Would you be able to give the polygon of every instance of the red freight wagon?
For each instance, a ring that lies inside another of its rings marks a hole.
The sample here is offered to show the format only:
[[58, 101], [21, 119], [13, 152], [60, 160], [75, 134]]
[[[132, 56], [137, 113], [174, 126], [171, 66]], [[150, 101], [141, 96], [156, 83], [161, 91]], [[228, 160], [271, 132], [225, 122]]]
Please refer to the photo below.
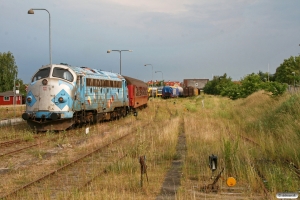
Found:
[[129, 106], [134, 110], [137, 108], [143, 108], [147, 106], [148, 98], [148, 88], [146, 83], [140, 80], [125, 76], [123, 76], [127, 82], [128, 93], [129, 97], [128, 96], [129, 102]]

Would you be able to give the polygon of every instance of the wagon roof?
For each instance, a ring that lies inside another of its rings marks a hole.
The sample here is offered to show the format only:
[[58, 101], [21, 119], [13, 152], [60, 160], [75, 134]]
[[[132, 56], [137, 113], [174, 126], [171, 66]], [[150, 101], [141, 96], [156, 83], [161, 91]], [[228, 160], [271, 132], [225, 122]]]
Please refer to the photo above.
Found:
[[[8, 91], [0, 93], [0, 96], [14, 96], [14, 92], [12, 91]], [[16, 96], [22, 96], [20, 94], [16, 94]]]
[[127, 82], [127, 84], [130, 84], [135, 85], [141, 87], [147, 87], [147, 84], [146, 83], [142, 81], [131, 77], [125, 76], [123, 76]]

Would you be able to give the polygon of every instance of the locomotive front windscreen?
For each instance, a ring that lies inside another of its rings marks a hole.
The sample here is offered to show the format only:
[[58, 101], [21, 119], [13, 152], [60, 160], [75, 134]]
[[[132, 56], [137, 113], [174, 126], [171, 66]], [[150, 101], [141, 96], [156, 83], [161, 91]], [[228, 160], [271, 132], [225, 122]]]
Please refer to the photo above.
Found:
[[50, 67], [41, 69], [33, 76], [32, 81], [32, 82], [36, 81], [40, 79], [49, 77], [50, 73]]
[[72, 74], [66, 69], [56, 67], [53, 69], [53, 73], [52, 76], [55, 77], [67, 80], [68, 81], [72, 82], [73, 80], [74, 79]]

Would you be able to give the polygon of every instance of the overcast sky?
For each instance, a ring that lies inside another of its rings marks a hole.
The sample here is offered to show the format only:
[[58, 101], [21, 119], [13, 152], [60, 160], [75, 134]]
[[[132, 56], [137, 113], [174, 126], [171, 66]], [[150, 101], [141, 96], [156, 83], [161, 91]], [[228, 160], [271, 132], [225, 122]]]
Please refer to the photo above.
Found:
[[[120, 65], [120, 54], [116, 52], [107, 53], [107, 50], [131, 50], [134, 52], [122, 52], [122, 74], [147, 81], [152, 79], [152, 70], [154, 80], [174, 80], [180, 81], [191, 78], [206, 78], [211, 79], [215, 75], [221, 75], [225, 73], [234, 80], [239, 80], [252, 72], [256, 73], [260, 71], [274, 73], [277, 67], [287, 58], [291, 56], [298, 56], [300, 52], [300, 0], [179, 0], [53, 0], [49, 1], [33, 0], [20, 1], [14, 0], [0, 0], [0, 52], [13, 52], [19, 72], [18, 77], [26, 83], [30, 82], [32, 75], [43, 65], [50, 64], [49, 53], [49, 14], [43, 10], [36, 10], [34, 16], [26, 13], [31, 8], [45, 8], [51, 13], [52, 63], [66, 63], [76, 66], [85, 66], [119, 73]], [[153, 71], [151, 65], [143, 66], [152, 63]]]

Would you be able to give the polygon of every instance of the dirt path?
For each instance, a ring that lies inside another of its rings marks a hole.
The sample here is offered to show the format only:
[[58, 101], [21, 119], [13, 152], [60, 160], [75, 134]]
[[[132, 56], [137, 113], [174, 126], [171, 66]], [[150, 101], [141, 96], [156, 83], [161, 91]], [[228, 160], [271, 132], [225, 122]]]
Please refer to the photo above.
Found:
[[156, 200], [176, 199], [176, 193], [178, 189], [181, 185], [180, 178], [181, 180], [182, 170], [182, 166], [185, 160], [186, 148], [186, 138], [184, 132], [184, 127], [183, 120], [182, 120], [176, 148], [176, 155], [172, 162], [172, 166], [171, 167], [166, 175], [165, 179], [161, 188], [161, 193], [157, 196]]

